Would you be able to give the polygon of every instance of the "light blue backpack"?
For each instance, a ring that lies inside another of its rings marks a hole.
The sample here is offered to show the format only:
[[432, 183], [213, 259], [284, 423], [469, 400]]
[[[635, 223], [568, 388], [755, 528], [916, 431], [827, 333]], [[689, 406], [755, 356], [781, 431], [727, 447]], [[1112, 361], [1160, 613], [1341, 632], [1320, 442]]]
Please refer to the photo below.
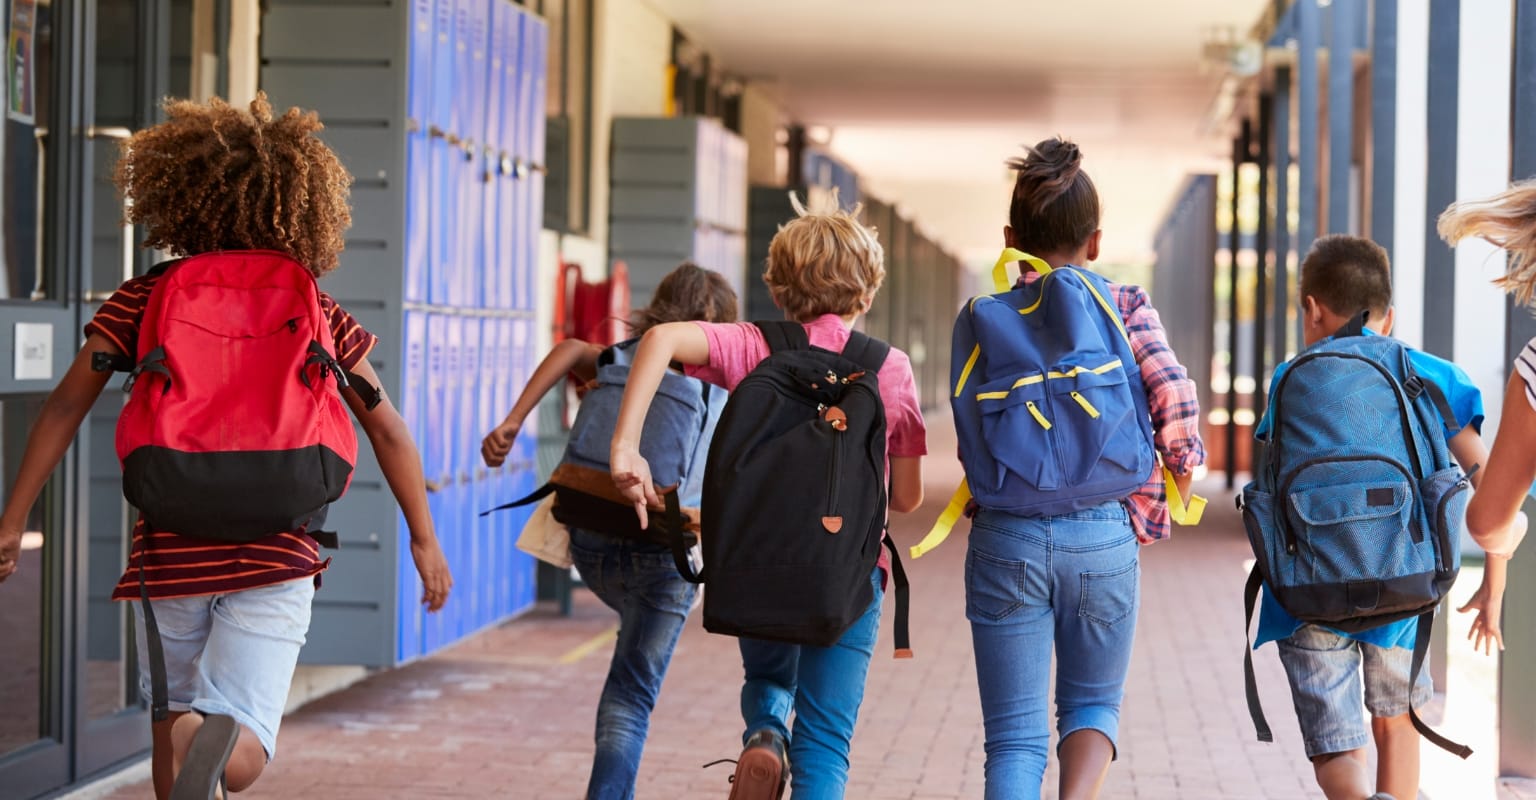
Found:
[[[1266, 448], [1254, 467], [1255, 479], [1241, 492], [1240, 507], [1256, 560], [1245, 591], [1245, 606], [1250, 625], [1260, 585], [1295, 619], [1346, 632], [1357, 632], [1417, 616], [1418, 626], [1409, 686], [1416, 680], [1428, 648], [1435, 611], [1455, 581], [1460, 565], [1460, 540], [1470, 484], [1449, 453], [1443, 430], [1456, 427], [1452, 411], [1439, 387], [1415, 374], [1407, 346], [1394, 338], [1366, 334], [1364, 312], [1333, 337], [1308, 347], [1291, 361], [1274, 388]], [[1244, 647], [1249, 710], [1262, 741], [1272, 741], [1256, 692], [1250, 648]], [[1411, 720], [1424, 738], [1464, 758], [1472, 751], [1432, 732], [1411, 709]]]

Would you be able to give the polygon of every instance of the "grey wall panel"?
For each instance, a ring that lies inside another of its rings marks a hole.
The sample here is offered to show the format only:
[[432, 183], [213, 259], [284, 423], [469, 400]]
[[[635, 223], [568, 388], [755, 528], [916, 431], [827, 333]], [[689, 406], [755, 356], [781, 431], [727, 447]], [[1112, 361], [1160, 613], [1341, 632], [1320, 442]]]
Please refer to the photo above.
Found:
[[396, 31], [401, 22], [399, 11], [386, 3], [375, 6], [294, 5], [272, 5], [262, 20], [261, 52], [263, 59], [285, 59], [308, 60], [322, 57], [328, 61], [365, 60], [388, 62], [399, 57]]
[[404, 110], [399, 90], [399, 77], [395, 70], [378, 66], [328, 66], [323, 71], [310, 65], [269, 64], [262, 71], [262, 84], [277, 109], [293, 106], [324, 111], [323, 119], [335, 122], [345, 121], [402, 119]]

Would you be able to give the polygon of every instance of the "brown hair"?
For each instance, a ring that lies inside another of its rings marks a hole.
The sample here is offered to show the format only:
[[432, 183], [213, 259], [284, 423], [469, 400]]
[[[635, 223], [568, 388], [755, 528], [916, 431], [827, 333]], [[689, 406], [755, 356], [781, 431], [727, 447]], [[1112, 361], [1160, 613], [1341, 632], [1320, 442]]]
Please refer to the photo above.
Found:
[[738, 306], [736, 294], [722, 275], [716, 272], [704, 269], [690, 262], [684, 262], [665, 276], [657, 287], [649, 305], [635, 312], [633, 326], [634, 336], [642, 335], [651, 328], [664, 323], [685, 321], [734, 322], [738, 316]]
[[323, 127], [316, 114], [292, 108], [276, 119], [264, 92], [244, 112], [215, 97], [206, 103], [169, 99], [164, 106], [168, 119], [125, 140], [113, 180], [131, 204], [126, 220], [146, 227], [145, 247], [164, 249], [179, 256], [229, 249], [268, 249], [286, 253], [318, 276], [336, 268], [351, 219], [348, 198], [352, 178], [333, 153], [316, 135]]
[[1536, 296], [1536, 181], [1523, 181], [1494, 196], [1480, 200], [1451, 204], [1438, 220], [1438, 232], [1442, 238], [1452, 245], [1474, 235], [1508, 251], [1508, 261], [1505, 275], [1494, 280], [1494, 284], [1505, 291], [1514, 294], [1517, 302], [1528, 306]]
[[1099, 198], [1092, 179], [1081, 169], [1082, 155], [1077, 145], [1059, 136], [1026, 148], [1027, 157], [1009, 159], [1007, 165], [1018, 172], [1008, 216], [1018, 248], [1033, 254], [1052, 253], [1079, 247], [1098, 229], [1100, 218]]
[[884, 279], [883, 250], [873, 230], [855, 219], [860, 207], [845, 212], [840, 206], [836, 189], [809, 211], [791, 191], [790, 198], [798, 217], [781, 226], [771, 242], [763, 277], [776, 304], [792, 319], [803, 322], [828, 313], [844, 315], [865, 311], [867, 299], [877, 291]]
[[1387, 252], [1372, 240], [1340, 233], [1319, 238], [1312, 246], [1301, 265], [1299, 292], [1301, 297], [1311, 296], [1334, 314], [1351, 317], [1362, 311], [1369, 311], [1374, 319], [1384, 315], [1392, 303], [1391, 272]]

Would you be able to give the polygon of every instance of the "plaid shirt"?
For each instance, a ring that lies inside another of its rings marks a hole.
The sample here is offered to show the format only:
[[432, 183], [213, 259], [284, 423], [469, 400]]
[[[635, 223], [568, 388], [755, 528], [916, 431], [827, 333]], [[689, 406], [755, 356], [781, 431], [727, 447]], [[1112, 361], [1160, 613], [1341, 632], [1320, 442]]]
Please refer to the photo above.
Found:
[[[1199, 430], [1200, 416], [1196, 387], [1168, 344], [1159, 316], [1140, 286], [1110, 282], [1110, 287], [1118, 310], [1126, 326], [1130, 341], [1146, 390], [1154, 432], [1154, 444], [1165, 465], [1176, 474], [1186, 474], [1205, 462], [1206, 454]], [[1144, 544], [1167, 538], [1170, 533], [1170, 519], [1161, 468], [1155, 470], [1144, 486], [1128, 499], [1131, 516], [1139, 540]], [[1037, 280], [1040, 275], [1032, 270], [1023, 273], [1016, 286]]]

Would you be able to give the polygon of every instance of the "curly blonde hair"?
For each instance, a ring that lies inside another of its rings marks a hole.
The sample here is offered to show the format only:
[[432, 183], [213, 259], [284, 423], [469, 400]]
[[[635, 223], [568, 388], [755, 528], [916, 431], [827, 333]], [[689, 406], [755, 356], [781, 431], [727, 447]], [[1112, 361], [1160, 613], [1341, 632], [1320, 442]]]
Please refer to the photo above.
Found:
[[1452, 204], [1439, 218], [1437, 227], [1439, 235], [1452, 246], [1466, 237], [1480, 237], [1508, 252], [1506, 275], [1492, 281], [1496, 286], [1514, 295], [1518, 304], [1530, 306], [1536, 297], [1536, 181], [1523, 181], [1492, 197]]
[[168, 119], [125, 140], [113, 179], [129, 203], [127, 221], [146, 227], [145, 247], [163, 249], [178, 256], [233, 249], [268, 249], [288, 254], [318, 277], [336, 268], [350, 221], [349, 195], [352, 177], [334, 154], [316, 135], [323, 127], [316, 114], [293, 108], [276, 118], [264, 93], [260, 93], [245, 112], [216, 97], [205, 103], [168, 99], [164, 106]]
[[859, 205], [848, 211], [841, 209], [835, 188], [825, 200], [808, 210], [791, 191], [790, 198], [798, 217], [780, 227], [771, 242], [763, 278], [776, 304], [793, 320], [804, 322], [824, 314], [847, 315], [867, 311], [867, 304], [884, 281], [883, 250], [873, 229], [858, 222]]

